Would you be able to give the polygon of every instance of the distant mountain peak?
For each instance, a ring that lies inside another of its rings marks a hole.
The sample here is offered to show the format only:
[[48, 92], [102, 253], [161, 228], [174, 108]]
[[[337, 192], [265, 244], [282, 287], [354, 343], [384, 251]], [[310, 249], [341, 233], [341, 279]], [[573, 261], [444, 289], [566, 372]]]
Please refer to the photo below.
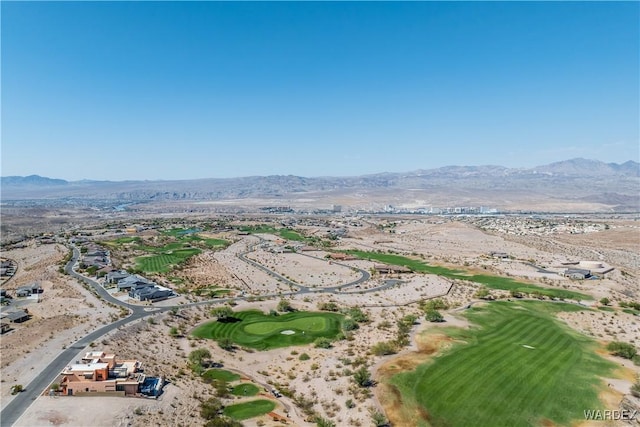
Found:
[[19, 186], [23, 185], [40, 186], [54, 186], [67, 185], [68, 181], [61, 179], [54, 179], [37, 175], [30, 175], [28, 176], [8, 176], [0, 178], [0, 183], [3, 185], [15, 185]]
[[636, 177], [640, 176], [640, 164], [634, 161], [630, 160], [622, 164], [612, 163], [607, 163], [597, 160], [581, 158], [575, 158], [533, 168], [533, 171], [543, 173], [564, 176], [589, 176], [593, 177], [600, 176], [623, 175]]

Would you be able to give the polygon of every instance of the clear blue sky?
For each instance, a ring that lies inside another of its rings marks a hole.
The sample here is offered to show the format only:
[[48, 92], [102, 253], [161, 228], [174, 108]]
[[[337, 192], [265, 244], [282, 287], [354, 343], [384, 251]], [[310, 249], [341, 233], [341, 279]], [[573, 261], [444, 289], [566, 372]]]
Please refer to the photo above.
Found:
[[158, 2], [2, 2], [2, 176], [36, 174], [62, 179], [179, 179], [280, 174], [312, 176], [397, 172], [451, 165], [497, 164], [512, 167], [529, 167], [577, 157], [616, 162], [639, 159], [639, 2], [276, 2]]

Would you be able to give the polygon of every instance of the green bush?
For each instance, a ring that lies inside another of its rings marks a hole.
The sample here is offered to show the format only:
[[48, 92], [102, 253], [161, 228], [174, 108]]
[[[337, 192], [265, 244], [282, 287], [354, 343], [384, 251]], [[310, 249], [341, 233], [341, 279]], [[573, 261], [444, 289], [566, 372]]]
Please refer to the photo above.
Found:
[[327, 349], [332, 347], [332, 343], [330, 339], [322, 337], [318, 337], [314, 342], [315, 347], [318, 348], [322, 348]]
[[382, 356], [386, 355], [395, 354], [397, 351], [395, 343], [388, 341], [384, 341], [386, 342], [381, 342], [377, 343], [373, 346], [371, 350], [374, 355], [378, 356]]
[[611, 352], [613, 355], [621, 357], [628, 359], [633, 359], [637, 353], [637, 349], [632, 344], [621, 342], [615, 341], [607, 344], [607, 350]]
[[440, 312], [436, 310], [428, 310], [425, 315], [425, 319], [430, 322], [444, 322], [444, 318]]

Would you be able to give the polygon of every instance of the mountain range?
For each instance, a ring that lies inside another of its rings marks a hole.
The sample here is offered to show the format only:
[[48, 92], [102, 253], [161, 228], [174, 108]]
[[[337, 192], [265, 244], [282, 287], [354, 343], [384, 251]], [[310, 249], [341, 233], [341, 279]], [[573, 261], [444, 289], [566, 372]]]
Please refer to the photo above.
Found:
[[582, 207], [588, 211], [640, 212], [640, 164], [634, 160], [619, 164], [577, 158], [532, 168], [508, 168], [500, 166], [452, 166], [401, 173], [385, 173], [348, 177], [304, 177], [288, 175], [260, 176], [218, 179], [138, 181], [68, 181], [32, 175], [24, 177], [14, 176], [1, 177], [1, 201], [20, 200], [84, 200], [93, 199], [136, 202], [173, 201], [190, 201], [195, 202], [233, 200], [238, 201], [261, 200], [265, 203], [277, 201], [294, 205], [301, 200], [369, 207], [376, 205], [413, 206], [455, 205], [460, 206], [482, 205], [510, 209], [520, 205], [522, 210], [539, 207], [543, 210], [560, 205], [571, 205], [574, 210]]

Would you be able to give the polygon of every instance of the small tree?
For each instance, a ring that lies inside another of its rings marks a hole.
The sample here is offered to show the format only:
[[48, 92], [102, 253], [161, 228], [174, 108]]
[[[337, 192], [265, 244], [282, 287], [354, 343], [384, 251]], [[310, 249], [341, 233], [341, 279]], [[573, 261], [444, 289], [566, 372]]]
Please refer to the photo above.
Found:
[[614, 341], [607, 345], [607, 350], [611, 352], [613, 355], [621, 357], [628, 359], [633, 359], [637, 353], [637, 349], [631, 344], [623, 342]]
[[218, 321], [228, 319], [226, 318], [232, 317], [234, 313], [230, 306], [222, 306], [216, 308], [211, 311], [211, 315], [217, 318]]
[[373, 423], [375, 427], [385, 427], [389, 425], [389, 422], [385, 416], [382, 412], [376, 410], [372, 410], [371, 412], [371, 416]]
[[444, 322], [444, 318], [440, 312], [434, 309], [435, 310], [430, 310], [426, 312], [425, 319], [430, 322]]
[[284, 299], [281, 299], [278, 304], [277, 306], [277, 310], [281, 312], [289, 312], [294, 311], [293, 307], [291, 306], [290, 302]]
[[361, 387], [367, 387], [372, 386], [371, 375], [367, 368], [363, 366], [359, 369], [353, 373], [353, 378], [357, 385]]
[[201, 404], [200, 411], [200, 416], [206, 420], [210, 420], [216, 418], [219, 413], [223, 409], [223, 405], [220, 399], [212, 397], [207, 400]]
[[374, 355], [379, 356], [394, 354], [397, 352], [396, 345], [394, 342], [388, 341], [380, 342], [372, 346], [371, 350]]
[[324, 418], [320, 416], [316, 416], [314, 419], [314, 423], [315, 422], [317, 427], [335, 427], [335, 423], [328, 419]]
[[350, 318], [346, 318], [343, 322], [342, 326], [343, 330], [348, 331], [350, 331], [358, 329], [359, 327], [358, 323], [354, 320]]
[[435, 299], [429, 300], [423, 303], [422, 307], [425, 312], [433, 309], [438, 310], [445, 310], [448, 308], [448, 304], [443, 300], [441, 298], [437, 298]]
[[323, 337], [318, 337], [314, 342], [315, 347], [327, 349], [332, 347], [332, 343], [330, 339]]
[[333, 302], [326, 302], [322, 303], [318, 303], [318, 309], [324, 311], [338, 312], [339, 308], [337, 304]]
[[600, 302], [602, 305], [607, 306], [610, 304], [610, 299], [606, 297], [605, 297], [601, 299]]
[[357, 307], [353, 307], [348, 310], [348, 313], [351, 318], [355, 321], [359, 323], [364, 323], [369, 321], [369, 319], [367, 315], [361, 309]]
[[205, 364], [204, 361], [211, 358], [211, 354], [209, 350], [204, 348], [199, 348], [201, 349], [194, 350], [189, 354], [188, 358], [190, 362], [191, 369], [195, 371], [201, 371]]
[[482, 286], [475, 294], [475, 297], [478, 298], [482, 299], [486, 299], [489, 297], [490, 293], [489, 291], [486, 287]]
[[230, 338], [224, 337], [226, 338], [221, 338], [218, 342], [219, 345], [223, 350], [230, 351], [234, 350], [235, 347], [233, 342]]
[[215, 380], [214, 385], [216, 393], [216, 396], [220, 398], [225, 398], [229, 397], [229, 389], [228, 382], [222, 379], [217, 379], [219, 380]]
[[408, 314], [406, 315], [399, 321], [409, 326], [413, 326], [416, 322], [418, 318], [418, 316], [414, 314]]

